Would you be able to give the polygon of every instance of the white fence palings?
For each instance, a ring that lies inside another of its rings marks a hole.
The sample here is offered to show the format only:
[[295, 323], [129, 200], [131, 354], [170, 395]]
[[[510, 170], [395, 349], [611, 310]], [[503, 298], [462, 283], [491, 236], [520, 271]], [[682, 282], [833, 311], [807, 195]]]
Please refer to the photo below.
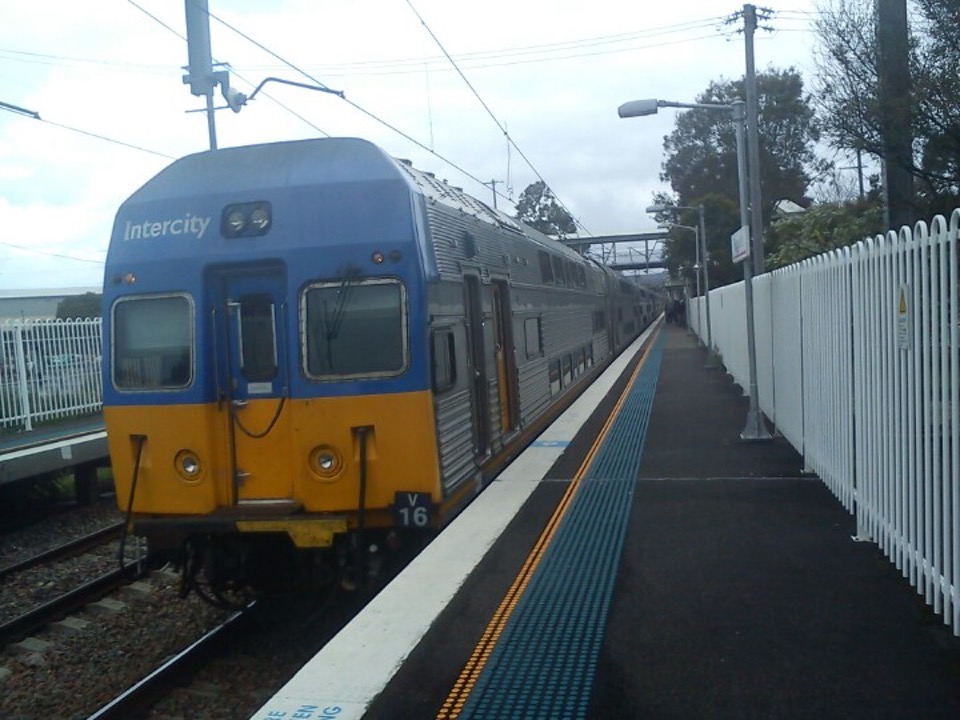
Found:
[[[948, 221], [942, 217], [820, 256], [754, 279], [754, 293], [759, 405], [781, 434], [803, 454], [807, 468], [817, 473], [857, 520], [858, 536], [874, 541], [960, 637], [960, 299], [958, 287], [960, 209]], [[749, 388], [743, 282], [711, 292], [713, 342], [728, 371], [743, 388]]]
[[71, 320], [10, 321], [0, 324], [0, 427], [32, 430], [34, 423], [99, 412], [102, 405], [100, 364], [102, 321], [98, 318]]

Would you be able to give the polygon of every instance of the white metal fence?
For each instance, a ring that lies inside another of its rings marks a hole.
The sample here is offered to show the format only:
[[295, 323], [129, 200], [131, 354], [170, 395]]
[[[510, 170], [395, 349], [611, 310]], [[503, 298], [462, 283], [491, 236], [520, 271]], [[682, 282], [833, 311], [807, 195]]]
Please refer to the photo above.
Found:
[[101, 393], [100, 358], [102, 324], [100, 318], [75, 320], [11, 321], [0, 324], [0, 428], [33, 429], [34, 423], [96, 412], [101, 409]]
[[[960, 209], [948, 221], [939, 215], [931, 222], [873, 238], [754, 279], [758, 404], [780, 433], [803, 454], [806, 466], [821, 478], [856, 519], [859, 537], [874, 541], [960, 637], [960, 325], [958, 278]], [[743, 282], [711, 292], [712, 340], [729, 373], [744, 388], [749, 387]], [[696, 315], [696, 299], [687, 317]]]

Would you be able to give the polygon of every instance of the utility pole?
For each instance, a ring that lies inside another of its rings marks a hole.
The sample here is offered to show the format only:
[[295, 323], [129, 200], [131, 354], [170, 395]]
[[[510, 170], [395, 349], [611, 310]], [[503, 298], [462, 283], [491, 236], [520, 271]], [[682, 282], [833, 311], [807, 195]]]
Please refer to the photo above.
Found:
[[879, 82], [879, 94], [884, 150], [883, 158], [886, 227], [895, 230], [904, 225], [912, 225], [915, 220], [911, 119], [911, 103], [906, 0], [875, 0], [877, 31]]
[[482, 184], [491, 188], [493, 197], [493, 208], [497, 210], [497, 195], [496, 188], [497, 184], [503, 184], [503, 181], [491, 180], [490, 181]]
[[208, 5], [206, 0], [185, 0], [185, 9], [189, 59], [188, 72], [183, 79], [185, 84], [189, 84], [193, 95], [205, 97], [210, 149], [215, 151], [217, 147], [213, 100], [213, 92], [217, 82], [212, 69]]
[[743, 10], [745, 29], [745, 81], [749, 198], [751, 213], [750, 223], [752, 242], [751, 250], [754, 276], [764, 273], [765, 268], [762, 204], [760, 174], [759, 134], [758, 130], [759, 110], [754, 55], [754, 35], [757, 28], [757, 14], [755, 5], [745, 4]]

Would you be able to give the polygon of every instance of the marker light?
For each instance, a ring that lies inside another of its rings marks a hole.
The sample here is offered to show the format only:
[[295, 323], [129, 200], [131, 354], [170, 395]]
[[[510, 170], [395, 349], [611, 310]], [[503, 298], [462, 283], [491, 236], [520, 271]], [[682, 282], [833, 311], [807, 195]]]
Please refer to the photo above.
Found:
[[323, 478], [332, 478], [342, 471], [342, 461], [336, 450], [328, 446], [322, 445], [313, 449], [310, 455], [310, 464], [312, 469], [315, 473]]
[[374, 264], [379, 265], [383, 263], [385, 259], [384, 254], [380, 251], [374, 251], [371, 256], [371, 260]]

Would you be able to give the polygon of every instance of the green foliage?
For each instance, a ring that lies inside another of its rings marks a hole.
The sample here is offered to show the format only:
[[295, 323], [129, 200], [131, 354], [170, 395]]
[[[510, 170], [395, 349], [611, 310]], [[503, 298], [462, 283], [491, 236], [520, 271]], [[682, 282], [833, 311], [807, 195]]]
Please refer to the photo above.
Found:
[[56, 317], [60, 319], [92, 318], [101, 317], [102, 313], [102, 295], [88, 292], [81, 295], [67, 297], [60, 301], [57, 306]]
[[[915, 206], [918, 217], [930, 217], [938, 213], [947, 214], [960, 203], [960, 45], [956, 29], [960, 21], [960, 4], [955, 0], [916, 0], [908, 5], [909, 23], [910, 120], [914, 152], [910, 171], [915, 179], [916, 199]], [[821, 8], [815, 26], [817, 34], [815, 96], [825, 136], [838, 148], [853, 152], [859, 150], [881, 161], [885, 155], [880, 94], [879, 52], [876, 33], [874, 0], [830, 0]]]
[[[707, 253], [709, 258], [709, 277], [711, 289], [742, 280], [742, 266], [732, 263], [730, 237], [739, 227], [739, 206], [736, 201], [722, 194], [714, 193], [702, 198]], [[698, 260], [694, 233], [684, 228], [672, 228], [664, 245], [664, 259], [671, 276], [677, 278], [686, 278], [692, 286], [696, 287], [696, 276], [694, 266]], [[694, 227], [699, 225], [699, 213], [693, 209], [660, 214], [657, 219]], [[657, 195], [657, 204], [671, 204], [667, 196]], [[692, 207], [701, 205], [699, 200]]]
[[[675, 129], [664, 141], [665, 158], [661, 178], [670, 183], [674, 196], [657, 194], [654, 201], [658, 203], [705, 207], [706, 242], [709, 250], [711, 288], [742, 280], [742, 266], [731, 262], [730, 236], [740, 228], [738, 168], [736, 133], [732, 113], [708, 109], [692, 109], [678, 114]], [[757, 76], [762, 204], [764, 224], [769, 224], [774, 204], [785, 197], [799, 203], [805, 199], [809, 186], [830, 168], [829, 164], [818, 158], [815, 149], [820, 133], [813, 109], [803, 90], [803, 79], [794, 68], [784, 70], [771, 69]], [[665, 245], [665, 260], [672, 274], [693, 277], [694, 245], [682, 230], [674, 230]], [[734, 100], [746, 98], [743, 79], [735, 81], [714, 81], [695, 99], [697, 103], [730, 105]], [[668, 218], [688, 225], [694, 224], [694, 213]]]
[[528, 186], [523, 192], [516, 206], [517, 213], [516, 218], [543, 233], [561, 238], [576, 232], [576, 225], [572, 216], [559, 203], [543, 181], [538, 181]]
[[768, 231], [767, 238], [768, 245], [767, 262], [768, 270], [783, 267], [813, 256], [841, 247], [849, 246], [883, 231], [883, 209], [877, 202], [867, 203], [859, 202], [844, 204], [821, 204], [785, 219], [774, 221]]
[[[791, 68], [783, 71], [772, 69], [757, 75], [761, 180], [764, 219], [769, 220], [774, 204], [785, 197], [799, 202], [806, 196], [808, 187], [829, 166], [817, 157], [814, 149], [820, 135], [814, 111], [803, 91], [803, 81], [798, 71]], [[692, 109], [678, 114], [675, 129], [664, 141], [665, 159], [661, 178], [670, 183], [680, 205], [692, 205], [709, 194], [720, 194], [738, 201], [738, 170], [735, 126], [731, 113], [708, 109]], [[697, 103], [730, 105], [735, 99], [745, 99], [744, 80], [711, 82], [706, 91], [696, 98]]]

